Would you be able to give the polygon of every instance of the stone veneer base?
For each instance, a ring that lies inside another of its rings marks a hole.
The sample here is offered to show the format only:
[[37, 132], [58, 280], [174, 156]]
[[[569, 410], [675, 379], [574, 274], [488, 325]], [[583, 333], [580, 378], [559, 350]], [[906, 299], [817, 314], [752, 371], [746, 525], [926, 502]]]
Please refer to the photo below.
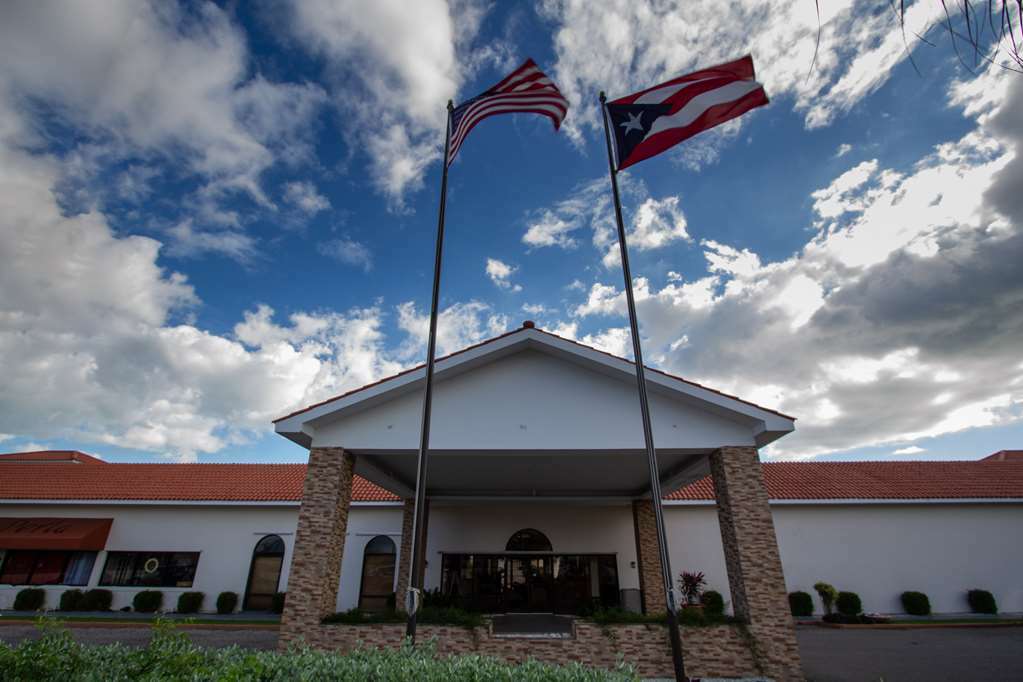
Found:
[[[591, 667], [613, 668], [621, 660], [634, 666], [641, 678], [674, 677], [667, 628], [657, 624], [619, 624], [604, 626], [576, 620], [572, 639], [546, 639], [494, 637], [489, 624], [473, 629], [455, 626], [418, 625], [418, 642], [434, 641], [439, 655], [482, 654], [517, 664], [530, 658], [553, 664], [576, 662]], [[757, 677], [763, 674], [755, 659], [742, 626], [724, 624], [714, 626], [682, 628], [683, 647], [688, 675], [692, 677]], [[346, 652], [359, 647], [387, 648], [400, 646], [404, 638], [405, 624], [385, 623], [360, 625], [322, 624], [306, 629], [300, 639], [313, 648]], [[289, 645], [281, 642], [282, 650]]]

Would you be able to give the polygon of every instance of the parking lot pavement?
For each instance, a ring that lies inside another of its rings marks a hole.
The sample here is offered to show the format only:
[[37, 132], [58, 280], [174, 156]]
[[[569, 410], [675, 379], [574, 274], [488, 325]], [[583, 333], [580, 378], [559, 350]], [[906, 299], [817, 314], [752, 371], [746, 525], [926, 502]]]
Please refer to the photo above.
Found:
[[997, 682], [1023, 681], [1023, 627], [987, 628], [960, 628], [885, 630], [865, 629], [861, 630], [812, 627], [798, 627], [797, 632], [804, 670], [810, 682], [970, 682], [974, 681]]

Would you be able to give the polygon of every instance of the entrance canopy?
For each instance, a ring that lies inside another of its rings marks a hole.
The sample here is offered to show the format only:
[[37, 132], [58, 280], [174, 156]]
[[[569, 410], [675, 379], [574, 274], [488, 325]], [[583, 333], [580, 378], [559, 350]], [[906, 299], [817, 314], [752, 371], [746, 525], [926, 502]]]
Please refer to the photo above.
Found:
[[30, 550], [73, 550], [98, 551], [104, 549], [113, 519], [85, 518], [0, 518], [0, 547], [5, 549]]
[[[525, 325], [519, 329], [436, 361], [427, 493], [433, 497], [635, 498], [645, 496], [649, 482], [633, 363], [629, 361]], [[419, 367], [297, 412], [275, 421], [276, 432], [305, 447], [338, 447], [356, 454], [356, 473], [402, 496], [411, 496], [414, 487], [425, 368]], [[794, 418], [650, 368], [647, 377], [662, 486], [669, 490], [707, 475], [706, 455], [723, 446], [764, 446], [794, 429]]]

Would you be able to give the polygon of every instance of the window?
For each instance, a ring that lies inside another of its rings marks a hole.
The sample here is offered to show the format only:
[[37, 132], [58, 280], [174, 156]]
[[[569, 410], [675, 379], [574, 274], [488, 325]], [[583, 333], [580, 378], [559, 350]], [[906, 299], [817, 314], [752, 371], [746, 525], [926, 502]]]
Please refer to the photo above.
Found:
[[511, 536], [506, 545], [506, 551], [552, 551], [552, 546], [549, 540], [544, 534], [537, 530], [530, 528], [526, 528], [518, 531]]
[[6, 550], [0, 556], [0, 584], [21, 585], [87, 585], [91, 573], [97, 552], [36, 550]]
[[187, 552], [109, 552], [100, 584], [111, 586], [182, 587], [191, 587], [193, 582], [199, 558], [199, 553]]
[[263, 536], [256, 544], [253, 553], [243, 608], [247, 610], [270, 610], [273, 605], [274, 596], [278, 589], [281, 570], [285, 549], [285, 542], [277, 535]]
[[396, 552], [395, 542], [386, 536], [376, 536], [367, 543], [364, 550], [363, 567], [358, 608], [369, 611], [382, 611], [387, 609], [394, 594], [394, 580]]

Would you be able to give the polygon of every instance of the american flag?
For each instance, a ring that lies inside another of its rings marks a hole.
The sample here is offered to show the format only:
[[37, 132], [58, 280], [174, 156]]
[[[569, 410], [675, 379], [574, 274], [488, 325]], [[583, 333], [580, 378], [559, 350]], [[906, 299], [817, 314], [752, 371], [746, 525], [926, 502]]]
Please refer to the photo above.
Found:
[[686, 139], [741, 115], [751, 109], [768, 104], [768, 99], [761, 83], [756, 81], [752, 57], [746, 56], [737, 60], [692, 73], [610, 102], [605, 105], [610, 122], [619, 170], [664, 151]]
[[447, 162], [450, 166], [470, 130], [482, 120], [493, 115], [509, 113], [536, 113], [550, 118], [557, 131], [567, 112], [568, 102], [550, 79], [540, 70], [532, 59], [527, 59], [525, 63], [497, 84], [479, 95], [461, 104], [453, 110], [451, 122], [451, 137]]

